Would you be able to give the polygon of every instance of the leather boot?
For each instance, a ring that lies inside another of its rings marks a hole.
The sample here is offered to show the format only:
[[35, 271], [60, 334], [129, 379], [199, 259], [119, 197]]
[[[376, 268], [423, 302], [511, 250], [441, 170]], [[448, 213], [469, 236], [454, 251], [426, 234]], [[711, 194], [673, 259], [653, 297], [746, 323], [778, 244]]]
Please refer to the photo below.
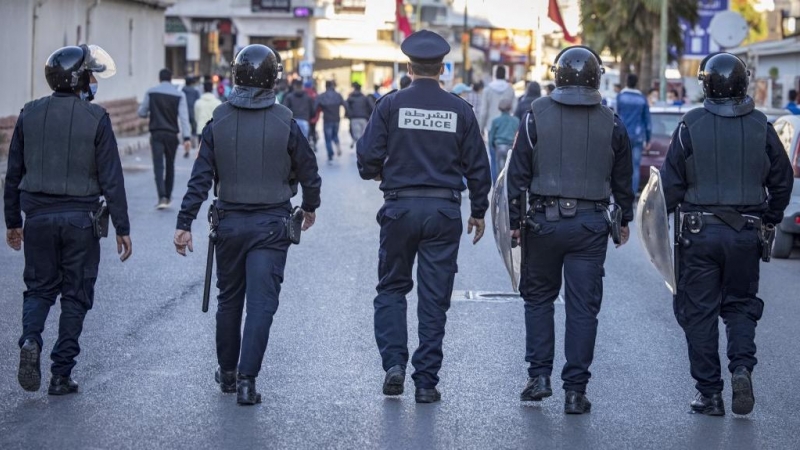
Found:
[[78, 383], [74, 381], [71, 377], [67, 377], [58, 375], [53, 375], [51, 379], [50, 384], [48, 391], [48, 395], [65, 395], [74, 393], [78, 392], [79, 387]]
[[694, 413], [712, 416], [724, 416], [725, 414], [724, 404], [721, 393], [715, 393], [708, 397], [704, 396], [702, 393], [698, 392], [695, 398], [690, 404], [691, 408]]
[[540, 401], [545, 398], [552, 396], [552, 390], [549, 375], [540, 375], [538, 376], [529, 378], [526, 386], [520, 396], [520, 401]]
[[253, 405], [261, 403], [261, 395], [256, 390], [256, 386], [255, 377], [251, 377], [243, 376], [240, 374], [237, 381], [237, 403], [240, 405]]
[[591, 412], [591, 403], [585, 395], [586, 394], [575, 391], [566, 391], [564, 410], [565, 414], [581, 414]]
[[743, 415], [749, 414], [753, 409], [755, 401], [753, 391], [751, 373], [745, 366], [737, 366], [731, 376], [732, 396], [732, 411], [734, 414]]
[[435, 388], [416, 388], [415, 397], [416, 403], [432, 403], [440, 401], [441, 395], [439, 391]]
[[396, 365], [387, 370], [383, 386], [383, 394], [389, 396], [394, 396], [403, 394], [404, 390], [405, 372], [405, 368], [400, 365]]
[[39, 391], [41, 384], [40, 355], [41, 351], [37, 341], [28, 338], [20, 349], [20, 359], [18, 371], [18, 381], [20, 385], [24, 390], [32, 392]]
[[224, 393], [237, 393], [236, 371], [223, 371], [219, 366], [215, 373], [215, 381], [219, 384], [220, 390]]

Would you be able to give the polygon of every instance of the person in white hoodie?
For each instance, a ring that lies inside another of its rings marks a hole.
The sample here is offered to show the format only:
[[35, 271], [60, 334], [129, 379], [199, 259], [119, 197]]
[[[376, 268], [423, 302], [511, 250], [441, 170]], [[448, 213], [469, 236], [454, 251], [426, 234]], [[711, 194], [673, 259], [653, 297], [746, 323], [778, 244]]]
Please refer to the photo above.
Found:
[[202, 135], [202, 130], [212, 117], [214, 109], [222, 103], [213, 93], [213, 83], [210, 81], [205, 81], [203, 85], [204, 92], [199, 99], [195, 102], [194, 109], [195, 119], [198, 126], [198, 130]]
[[506, 99], [512, 103], [512, 112], [516, 107], [516, 98], [512, 85], [506, 79], [506, 68], [503, 66], [498, 66], [495, 72], [495, 80], [488, 84], [483, 91], [481, 102], [481, 107], [479, 119], [479, 125], [482, 132], [487, 133], [494, 119], [500, 115], [499, 105], [502, 100]]
[[[495, 73], [495, 80], [488, 84], [484, 89], [481, 98], [481, 106], [479, 118], [479, 125], [482, 134], [487, 137], [494, 119], [501, 115], [500, 104], [511, 105], [511, 111], [515, 110], [517, 101], [513, 87], [509, 82], [505, 80], [506, 74], [506, 70], [504, 66], [497, 66]], [[496, 161], [497, 161], [496, 150], [491, 142], [487, 142], [487, 149], [489, 153], [489, 158], [491, 162], [491, 173], [493, 182], [496, 180], [500, 170], [497, 166]]]

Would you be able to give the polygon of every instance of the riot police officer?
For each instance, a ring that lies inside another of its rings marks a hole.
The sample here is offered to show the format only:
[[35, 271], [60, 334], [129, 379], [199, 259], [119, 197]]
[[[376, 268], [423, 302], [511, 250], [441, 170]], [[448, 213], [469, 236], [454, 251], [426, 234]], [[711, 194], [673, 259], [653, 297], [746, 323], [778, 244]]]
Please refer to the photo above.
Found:
[[510, 162], [507, 185], [512, 236], [520, 238], [520, 198], [524, 190], [529, 190], [530, 212], [525, 222], [526, 232], [523, 248], [525, 263], [521, 270], [520, 292], [524, 300], [526, 331], [526, 361], [530, 363], [528, 383], [521, 394], [521, 401], [538, 401], [552, 395], [550, 380], [554, 355], [554, 303], [561, 289], [562, 271], [565, 284], [566, 329], [565, 345], [566, 363], [562, 372], [563, 387], [566, 392], [565, 413], [580, 414], [591, 411], [591, 404], [585, 394], [590, 375], [589, 367], [593, 359], [598, 315], [602, 298], [602, 281], [609, 233], [608, 208], [611, 194], [621, 213], [619, 245], [628, 240], [627, 222], [633, 219], [631, 179], [632, 173], [629, 138], [621, 120], [602, 104], [598, 88], [603, 71], [601, 59], [589, 47], [575, 46], [564, 50], [557, 56], [554, 66], [556, 88], [551, 95], [535, 100], [520, 126]]
[[363, 180], [378, 180], [386, 202], [376, 216], [380, 225], [379, 280], [374, 306], [375, 336], [386, 374], [383, 389], [384, 395], [399, 395], [403, 393], [408, 352], [407, 345], [406, 296], [413, 286], [412, 268], [417, 257], [419, 347], [413, 357], [416, 403], [439, 402], [438, 373], [441, 366], [446, 317], [457, 267], [457, 256], [462, 228], [460, 205], [462, 191], [469, 185], [472, 214], [468, 221], [468, 233], [475, 229], [474, 244], [482, 237], [490, 187], [489, 161], [476, 119], [470, 105], [459, 97], [448, 93], [439, 87], [438, 78], [443, 72], [443, 58], [451, 49], [441, 36], [425, 29], [409, 35], [400, 48], [409, 58], [408, 71], [413, 80], [408, 88], [387, 94], [378, 101], [364, 134], [357, 144], [358, 169]]
[[793, 176], [788, 157], [775, 131], [763, 113], [754, 109], [754, 102], [747, 94], [749, 71], [738, 57], [724, 52], [710, 55], [701, 63], [698, 78], [702, 82], [705, 99], [703, 107], [686, 113], [674, 134], [661, 174], [668, 211], [673, 211], [680, 203], [682, 239], [678, 257], [677, 294], [674, 298], [674, 315], [686, 334], [692, 377], [696, 380], [697, 396], [690, 406], [694, 412], [716, 416], [725, 415], [718, 351], [718, 317], [722, 318], [727, 328], [729, 369], [732, 374], [732, 412], [745, 415], [752, 411], [754, 402], [751, 374], [756, 362], [755, 327], [763, 312], [763, 301], [758, 298], [759, 260], [765, 247], [769, 252], [770, 244], [761, 229], [780, 222], [791, 195]]
[[[237, 403], [251, 406], [262, 401], [255, 384], [267, 345], [270, 329], [279, 301], [279, 296], [290, 241], [287, 226], [291, 210], [290, 200], [296, 193], [298, 180], [303, 187], [304, 230], [315, 224], [315, 211], [320, 205], [320, 180], [315, 156], [288, 108], [277, 103], [274, 87], [282, 69], [277, 53], [263, 45], [248, 45], [237, 54], [233, 67], [234, 87], [227, 101], [215, 109], [212, 118], [203, 128], [201, 145], [178, 217], [174, 241], [177, 253], [185, 256], [185, 250], [193, 251], [191, 226], [215, 179], [219, 196], [215, 203], [219, 218], [216, 247], [217, 254], [218, 306], [216, 317], [216, 339], [218, 363], [215, 379], [224, 393], [237, 392]], [[245, 297], [247, 301], [247, 314], [242, 337], [241, 326]]]
[[[49, 395], [62, 395], [77, 392], [78, 384], [70, 377], [80, 350], [79, 339], [87, 312], [92, 308], [100, 255], [99, 239], [105, 232], [99, 229], [107, 225], [107, 217], [102, 211], [99, 195], [104, 197], [117, 234], [116, 239], [121, 261], [127, 260], [132, 250], [126, 196], [120, 158], [108, 113], [102, 107], [83, 100], [92, 100], [96, 87], [89, 86], [94, 74], [104, 79], [115, 74], [115, 66], [109, 55], [101, 47], [81, 45], [59, 48], [48, 59], [45, 66], [45, 77], [54, 94], [26, 103], [18, 119], [10, 145], [4, 195], [8, 246], [19, 251], [24, 240], [25, 267], [24, 271], [23, 332], [19, 340], [20, 354], [18, 381], [25, 391], [37, 391], [41, 383], [40, 355], [43, 344], [42, 334], [49, 311], [60, 294], [61, 304], [58, 339], [53, 348]], [[24, 228], [21, 212], [25, 213]]]

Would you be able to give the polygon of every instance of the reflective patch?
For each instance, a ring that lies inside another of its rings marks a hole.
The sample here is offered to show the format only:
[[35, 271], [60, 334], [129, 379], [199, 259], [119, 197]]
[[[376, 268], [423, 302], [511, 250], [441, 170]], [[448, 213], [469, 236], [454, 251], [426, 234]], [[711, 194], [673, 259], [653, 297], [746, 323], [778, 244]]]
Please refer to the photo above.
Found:
[[406, 129], [428, 130], [455, 133], [457, 124], [457, 114], [449, 111], [437, 111], [409, 108], [400, 108], [399, 113], [399, 120], [398, 127]]

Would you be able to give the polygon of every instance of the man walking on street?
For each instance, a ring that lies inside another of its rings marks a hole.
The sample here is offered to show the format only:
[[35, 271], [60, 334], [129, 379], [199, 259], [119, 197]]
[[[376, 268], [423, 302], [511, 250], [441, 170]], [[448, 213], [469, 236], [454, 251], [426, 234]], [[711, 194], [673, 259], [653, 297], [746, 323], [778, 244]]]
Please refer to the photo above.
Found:
[[207, 80], [203, 85], [204, 92], [195, 104], [194, 108], [196, 120], [201, 131], [212, 117], [214, 109], [222, 103], [213, 93], [213, 82]]
[[779, 137], [765, 115], [756, 109], [753, 99], [747, 95], [750, 73], [742, 60], [731, 54], [722, 52], [710, 55], [701, 62], [697, 78], [702, 82], [705, 100], [702, 108], [696, 108], [685, 114], [673, 136], [661, 173], [667, 211], [673, 212], [680, 204], [681, 236], [678, 254], [677, 292], [673, 299], [674, 314], [686, 337], [691, 373], [696, 382], [697, 395], [690, 406], [695, 413], [716, 416], [725, 416], [719, 352], [719, 317], [723, 320], [726, 330], [733, 413], [742, 415], [751, 413], [755, 402], [751, 377], [756, 362], [755, 330], [764, 310], [764, 302], [758, 298], [760, 259], [768, 260], [771, 243], [764, 233], [770, 226], [780, 224], [791, 197], [793, 185], [793, 173], [788, 156]]
[[[302, 186], [302, 229], [306, 230], [315, 223], [315, 211], [320, 205], [320, 180], [315, 156], [288, 108], [276, 103], [275, 82], [282, 70], [276, 52], [265, 45], [248, 45], [238, 53], [232, 68], [235, 85], [227, 101], [214, 111], [213, 118], [204, 128], [199, 152], [178, 217], [174, 239], [175, 251], [184, 256], [193, 249], [191, 226], [215, 179], [220, 192], [213, 205], [219, 218], [216, 241], [208, 245], [216, 245], [218, 301], [216, 320], [216, 342], [218, 366], [214, 377], [223, 393], [237, 392], [237, 404], [250, 405], [262, 402], [256, 387], [256, 379], [260, 372], [280, 294], [290, 240], [289, 228], [292, 224], [290, 199], [297, 193], [297, 182]], [[242, 319], [245, 303], [247, 312], [242, 332]]]
[[521, 274], [520, 292], [524, 300], [526, 332], [526, 360], [529, 364], [527, 384], [520, 396], [521, 401], [539, 401], [552, 395], [550, 378], [553, 368], [555, 339], [554, 306], [564, 279], [566, 316], [565, 351], [566, 362], [561, 373], [565, 393], [564, 410], [566, 414], [590, 413], [591, 404], [586, 395], [594, 353], [598, 322], [597, 317], [602, 303], [604, 268], [610, 229], [606, 216], [611, 195], [622, 212], [618, 246], [625, 244], [629, 237], [628, 222], [633, 219], [630, 148], [625, 128], [609, 109], [601, 105], [602, 97], [598, 90], [603, 69], [599, 56], [588, 47], [574, 46], [563, 50], [556, 58], [554, 65], [556, 87], [551, 95], [535, 100], [520, 126], [509, 164], [507, 186], [512, 237], [519, 240], [522, 190], [528, 190], [529, 213], [525, 218], [526, 234], [522, 243], [524, 265]]
[[[182, 90], [186, 98], [191, 131], [192, 147], [197, 147], [197, 137], [198, 125], [195, 119], [195, 111], [194, 107], [196, 102], [200, 97], [200, 93], [196, 87], [197, 78], [193, 76], [186, 76], [186, 84]], [[190, 155], [189, 151], [184, 151], [184, 157], [188, 158]]]
[[495, 73], [495, 80], [485, 87], [482, 94], [479, 121], [482, 133], [487, 134], [491, 126], [493, 120], [501, 114], [499, 107], [501, 101], [506, 100], [511, 102], [511, 110], [513, 111], [516, 106], [516, 100], [513, 87], [506, 79], [506, 70], [505, 66], [497, 66]]
[[[362, 179], [379, 181], [386, 202], [377, 214], [380, 226], [379, 275], [378, 294], [374, 300], [374, 319], [375, 335], [385, 374], [383, 389], [385, 395], [403, 394], [406, 368], [409, 357], [407, 337], [406, 296], [413, 287], [412, 270], [417, 259], [419, 346], [413, 356], [416, 403], [432, 403], [440, 400], [440, 393], [436, 388], [443, 357], [442, 348], [446, 322], [457, 266], [457, 256], [463, 228], [460, 209], [461, 193], [469, 186], [472, 216], [468, 219], [468, 234], [475, 230], [474, 244], [479, 241], [485, 230], [484, 215], [488, 207], [488, 194], [491, 187], [489, 163], [474, 113], [468, 103], [440, 88], [437, 80], [444, 70], [443, 59], [450, 51], [449, 43], [437, 34], [424, 29], [409, 36], [401, 45], [401, 50], [409, 57], [408, 72], [413, 80], [409, 87], [386, 95], [378, 101], [375, 112], [357, 146], [358, 169]], [[423, 117], [437, 117], [429, 121]]]
[[641, 157], [644, 150], [649, 150], [650, 144], [652, 127], [649, 106], [647, 99], [636, 87], [638, 83], [638, 76], [634, 74], [628, 74], [625, 88], [616, 96], [616, 112], [624, 124], [630, 140], [632, 155], [632, 165], [633, 169], [632, 186], [634, 194], [638, 193], [639, 188]]
[[289, 109], [292, 113], [294, 119], [302, 132], [303, 136], [308, 140], [310, 123], [313, 112], [314, 101], [304, 89], [302, 79], [297, 79], [292, 82], [292, 91], [285, 96], [283, 100], [282, 105]]
[[334, 82], [329, 80], [325, 82], [326, 91], [318, 96], [316, 100], [314, 110], [320, 110], [323, 116], [323, 128], [328, 159], [329, 164], [332, 160], [334, 155], [334, 145], [337, 157], [342, 155], [339, 139], [339, 131], [341, 112], [341, 108], [347, 108], [346, 104], [342, 96], [336, 91]]
[[[87, 312], [92, 308], [100, 258], [100, 239], [107, 230], [109, 212], [115, 228], [117, 248], [121, 262], [127, 260], [132, 251], [125, 187], [119, 154], [108, 113], [102, 107], [81, 99], [91, 92], [90, 81], [94, 72], [103, 79], [115, 74], [115, 65], [110, 56], [98, 46], [62, 47], [49, 57], [45, 66], [45, 77], [54, 94], [26, 103], [19, 117], [10, 144], [4, 194], [8, 245], [18, 252], [24, 246], [25, 265], [23, 276], [26, 287], [24, 294], [18, 382], [25, 391], [37, 391], [41, 384], [40, 354], [43, 346], [42, 334], [50, 309], [60, 294], [61, 306], [57, 339], [52, 351], [51, 378], [48, 395], [63, 395], [78, 392], [78, 385], [71, 376], [80, 348], [79, 340]], [[108, 204], [106, 212], [101, 208], [101, 194]]]
[[160, 84], [147, 91], [138, 111], [139, 116], [145, 118], [149, 117], [150, 142], [154, 168], [155, 181], [159, 200], [156, 209], [164, 209], [170, 206], [174, 180], [174, 167], [177, 148], [179, 144], [178, 133], [182, 133], [183, 139], [184, 151], [188, 153], [191, 147], [191, 131], [186, 96], [171, 83], [172, 73], [167, 69], [162, 69], [159, 73]]
[[352, 140], [351, 149], [355, 143], [363, 134], [374, 107], [375, 101], [372, 97], [365, 96], [361, 91], [361, 85], [355, 81], [352, 85], [353, 91], [349, 96], [347, 100], [347, 106], [346, 110], [347, 116], [350, 120], [350, 129]]

